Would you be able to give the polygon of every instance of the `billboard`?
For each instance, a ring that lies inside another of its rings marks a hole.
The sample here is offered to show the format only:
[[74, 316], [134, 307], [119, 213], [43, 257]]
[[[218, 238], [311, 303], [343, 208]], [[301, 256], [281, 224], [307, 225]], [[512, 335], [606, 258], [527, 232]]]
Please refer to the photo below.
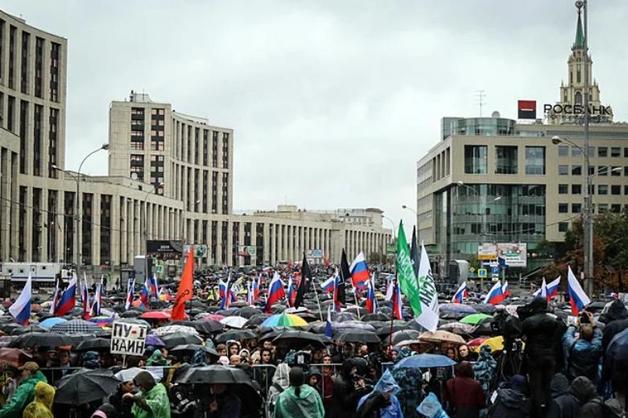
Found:
[[481, 261], [488, 260], [497, 260], [497, 245], [493, 243], [485, 243], [478, 246], [478, 254], [477, 258]]
[[306, 257], [309, 258], [323, 258], [324, 254], [323, 250], [321, 249], [313, 249], [311, 250], [307, 250], [306, 253]]
[[248, 256], [252, 257], [256, 257], [256, 246], [239, 246], [238, 251], [238, 255], [242, 257], [246, 257]]
[[527, 243], [497, 243], [497, 250], [498, 256], [504, 259], [507, 266], [510, 267], [527, 267]]
[[177, 260], [182, 257], [183, 245], [183, 241], [173, 240], [147, 240], [147, 256], [155, 257], [162, 260]]

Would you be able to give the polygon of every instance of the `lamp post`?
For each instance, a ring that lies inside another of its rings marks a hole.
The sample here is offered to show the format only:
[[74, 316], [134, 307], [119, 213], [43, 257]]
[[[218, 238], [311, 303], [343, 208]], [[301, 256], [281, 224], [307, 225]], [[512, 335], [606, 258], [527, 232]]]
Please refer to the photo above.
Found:
[[147, 251], [147, 242], [150, 237], [148, 236], [147, 223], [147, 217], [148, 213], [147, 208], [147, 200], [150, 194], [154, 193], [158, 188], [164, 186], [164, 182], [157, 182], [153, 184], [153, 189], [146, 192], [141, 209], [142, 209], [142, 225], [144, 240], [144, 253], [148, 252]]
[[[585, 283], [586, 292], [591, 296], [593, 292], [593, 268], [594, 264], [593, 253], [593, 233], [592, 210], [592, 201], [591, 197], [592, 189], [592, 179], [593, 175], [590, 172], [590, 163], [588, 133], [588, 129], [585, 135], [585, 147], [580, 146], [570, 140], [556, 136], [552, 137], [552, 143], [555, 145], [562, 143], [570, 144], [580, 150], [584, 157], [584, 171], [583, 169], [584, 181], [583, 224], [583, 247]], [[586, 120], [588, 110], [585, 110], [585, 118]]]

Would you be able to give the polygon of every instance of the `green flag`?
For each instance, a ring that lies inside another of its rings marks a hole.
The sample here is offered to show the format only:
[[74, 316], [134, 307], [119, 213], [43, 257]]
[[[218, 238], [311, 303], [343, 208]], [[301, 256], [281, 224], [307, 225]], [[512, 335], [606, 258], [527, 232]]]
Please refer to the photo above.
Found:
[[406, 297], [413, 311], [415, 317], [418, 317], [422, 312], [419, 288], [417, 278], [415, 275], [411, 258], [404, 231], [402, 222], [400, 222], [397, 239], [396, 271], [398, 282], [402, 292]]

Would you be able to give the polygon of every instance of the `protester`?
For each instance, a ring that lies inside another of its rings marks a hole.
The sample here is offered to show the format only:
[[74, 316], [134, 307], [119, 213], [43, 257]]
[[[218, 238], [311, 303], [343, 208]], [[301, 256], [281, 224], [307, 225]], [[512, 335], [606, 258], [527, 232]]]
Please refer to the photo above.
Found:
[[436, 395], [430, 392], [423, 400], [416, 409], [416, 412], [420, 414], [426, 418], [450, 418], [443, 408]]
[[198, 407], [195, 409], [194, 418], [222, 418], [241, 417], [242, 401], [239, 397], [228, 390], [228, 385], [222, 384], [214, 384], [210, 386], [209, 397], [203, 395], [200, 400]]
[[601, 397], [597, 393], [595, 385], [591, 381], [590, 379], [584, 376], [579, 376], [574, 379], [571, 384], [571, 391], [579, 401], [581, 405], [578, 415], [578, 417], [587, 418], [604, 418], [603, 401]]
[[551, 383], [552, 399], [547, 418], [576, 418], [580, 407], [578, 399], [571, 393], [568, 379], [562, 373], [557, 373], [553, 378]]
[[0, 410], [0, 418], [10, 418], [22, 416], [22, 412], [29, 403], [33, 401], [35, 394], [35, 387], [38, 382], [48, 383], [46, 378], [39, 369], [39, 365], [35, 362], [29, 361], [19, 368], [21, 372], [22, 380], [15, 392], [4, 406]]
[[485, 397], [480, 383], [473, 378], [474, 375], [472, 365], [468, 362], [461, 362], [454, 367], [454, 371], [455, 377], [446, 382], [445, 389], [444, 398], [448, 405], [448, 410], [449, 414], [457, 418], [479, 418], [481, 409], [485, 407]]
[[497, 365], [496, 361], [492, 355], [491, 348], [487, 345], [485, 345], [480, 348], [479, 360], [473, 364], [473, 369], [475, 378], [481, 385], [485, 398], [489, 396], [495, 376]]
[[598, 381], [598, 367], [602, 353], [602, 332], [596, 326], [593, 316], [590, 312], [584, 311], [579, 318], [578, 336], [576, 333], [576, 327], [572, 325], [568, 327], [563, 337], [563, 344], [565, 355], [565, 369], [567, 373], [567, 377], [572, 380], [579, 376], [585, 376], [595, 383]]
[[269, 389], [265, 407], [266, 413], [266, 417], [272, 417], [275, 410], [277, 399], [281, 393], [289, 387], [289, 377], [290, 367], [285, 363], [280, 363], [277, 367], [272, 379], [272, 384]]
[[34, 400], [26, 406], [22, 416], [24, 418], [54, 418], [52, 411], [52, 407], [55, 394], [55, 388], [52, 386], [42, 381], [38, 381], [35, 386], [35, 391]]
[[535, 418], [540, 416], [531, 415], [531, 406], [526, 394], [526, 384], [525, 377], [521, 375], [514, 375], [510, 380], [509, 384], [503, 386], [497, 391], [497, 395], [493, 403], [489, 406], [488, 413], [488, 418]]
[[118, 418], [132, 418], [133, 416], [131, 411], [133, 403], [128, 397], [125, 399], [125, 394], [132, 394], [135, 388], [132, 380], [120, 383], [116, 392], [109, 397], [108, 402], [116, 409]]
[[166, 389], [161, 383], [156, 383], [154, 377], [147, 371], [142, 371], [135, 376], [133, 383], [140, 389], [140, 393], [134, 395], [131, 393], [126, 393], [121, 399], [133, 401], [132, 412], [135, 418], [170, 418], [170, 405]]
[[359, 400], [356, 415], [359, 418], [403, 418], [404, 416], [399, 402], [396, 396], [400, 389], [389, 370], [387, 370], [381, 377], [370, 394], [364, 396]]
[[323, 418], [325, 413], [321, 399], [317, 391], [305, 383], [305, 375], [303, 369], [299, 367], [291, 367], [289, 374], [289, 387], [282, 392], [279, 396], [276, 403], [274, 413], [275, 418]]

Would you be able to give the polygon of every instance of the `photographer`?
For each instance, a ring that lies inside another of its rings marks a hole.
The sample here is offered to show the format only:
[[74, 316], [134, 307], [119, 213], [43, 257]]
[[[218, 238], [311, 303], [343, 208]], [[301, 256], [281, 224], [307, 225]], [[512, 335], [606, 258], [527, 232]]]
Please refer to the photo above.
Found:
[[562, 339], [565, 356], [565, 369], [567, 373], [567, 377], [572, 380], [579, 376], [585, 376], [595, 383], [598, 381], [598, 366], [602, 353], [602, 333], [597, 327], [592, 314], [587, 311], [582, 311], [578, 318], [578, 328], [571, 324], [567, 329]]

